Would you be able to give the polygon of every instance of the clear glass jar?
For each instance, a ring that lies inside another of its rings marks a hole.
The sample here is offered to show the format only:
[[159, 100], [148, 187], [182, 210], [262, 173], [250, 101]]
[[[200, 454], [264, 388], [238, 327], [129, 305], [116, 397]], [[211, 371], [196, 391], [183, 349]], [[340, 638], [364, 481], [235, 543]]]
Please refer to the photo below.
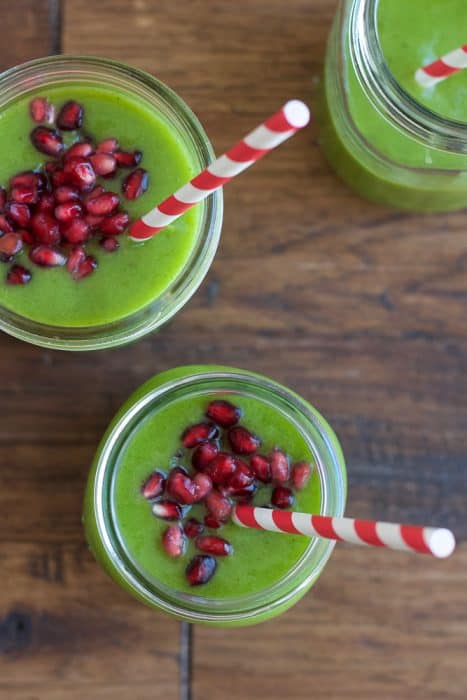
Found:
[[333, 551], [336, 542], [320, 539], [311, 539], [309, 545], [300, 559], [286, 575], [271, 586], [254, 594], [221, 600], [169, 589], [155, 579], [149, 579], [129, 556], [119, 535], [114, 513], [112, 496], [121, 453], [129, 437], [152, 412], [179, 398], [228, 393], [235, 399], [235, 395], [252, 397], [267, 403], [287, 418], [302, 435], [315, 458], [321, 487], [321, 514], [343, 516], [346, 498], [346, 475], [344, 459], [339, 443], [332, 429], [316, 410], [296, 394], [266, 377], [227, 367], [190, 366], [173, 369], [155, 376], [135, 392], [118, 412], [108, 429], [99, 447], [88, 479], [84, 509], [84, 523], [87, 539], [96, 558], [110, 576], [133, 596], [152, 608], [159, 609], [186, 621], [227, 627], [252, 624], [272, 618], [287, 609], [301, 598], [317, 579]]
[[[202, 282], [211, 264], [217, 248], [221, 232], [223, 205], [222, 191], [219, 190], [198, 205], [201, 211], [197, 241], [187, 262], [163, 294], [137, 312], [122, 319], [108, 324], [84, 327], [50, 326], [32, 321], [0, 306], [0, 328], [15, 337], [45, 347], [66, 350], [95, 350], [114, 347], [134, 341], [155, 330], [164, 324], [186, 304]], [[93, 57], [71, 56], [52, 56], [27, 63], [13, 68], [0, 75], [0, 114], [10, 103], [34, 90], [75, 82], [91, 85], [110, 86], [145, 103], [169, 124], [187, 149], [196, 170], [201, 171], [214, 159], [213, 149], [199, 121], [182, 99], [166, 86], [147, 73], [111, 60]]]
[[[322, 97], [319, 114], [322, 147], [330, 163], [343, 180], [364, 197], [381, 203], [411, 210], [438, 211], [458, 209], [467, 206], [467, 123], [447, 119], [426, 107], [411, 96], [397, 81], [389, 68], [378, 35], [378, 0], [342, 0], [336, 15], [327, 46]], [[400, 32], [411, 30], [401, 25]]]

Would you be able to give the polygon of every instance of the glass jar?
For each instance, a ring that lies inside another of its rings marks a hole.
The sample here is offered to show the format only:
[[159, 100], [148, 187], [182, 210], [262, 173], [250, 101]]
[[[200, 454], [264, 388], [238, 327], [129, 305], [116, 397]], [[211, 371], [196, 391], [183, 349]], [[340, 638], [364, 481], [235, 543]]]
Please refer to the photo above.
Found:
[[[201, 171], [214, 159], [213, 149], [200, 123], [182, 99], [166, 86], [147, 73], [114, 61], [95, 57], [54, 56], [33, 61], [13, 68], [0, 75], [0, 113], [16, 100], [43, 89], [45, 94], [48, 86], [71, 85], [75, 82], [87, 86], [106, 86], [134, 99], [156, 113], [159, 118], [173, 130], [191, 159], [194, 173]], [[187, 261], [163, 293], [138, 311], [112, 323], [82, 327], [51, 326], [32, 321], [0, 305], [0, 328], [15, 337], [45, 347], [66, 350], [95, 350], [113, 347], [134, 341], [164, 325], [192, 296], [206, 275], [217, 249], [221, 231], [223, 204], [222, 191], [219, 190], [198, 205], [200, 212], [196, 241]]]
[[97, 560], [114, 580], [136, 598], [150, 607], [161, 610], [185, 621], [226, 627], [252, 624], [269, 619], [286, 610], [303, 596], [318, 578], [333, 550], [336, 542], [312, 538], [302, 556], [285, 575], [267, 588], [235, 598], [209, 598], [170, 589], [155, 578], [146, 575], [127, 551], [119, 533], [113, 495], [121, 456], [130, 437], [154, 412], [181, 398], [230, 394], [234, 403], [236, 396], [251, 397], [267, 404], [293, 424], [314, 456], [321, 489], [320, 513], [333, 516], [343, 516], [346, 498], [346, 474], [344, 460], [338, 440], [329, 425], [315, 409], [296, 394], [266, 377], [232, 368], [213, 366], [188, 366], [170, 370], [154, 377], [137, 390], [121, 408], [110, 425], [97, 451], [87, 484], [84, 509], [84, 525], [88, 542]]
[[[347, 184], [368, 199], [395, 207], [418, 211], [438, 211], [458, 209], [467, 206], [467, 123], [451, 120], [442, 116], [416, 100], [394, 77], [383, 51], [378, 30], [378, 16], [379, 0], [344, 0], [339, 6], [328, 42], [319, 117], [322, 147], [331, 165]], [[409, 41], [411, 28], [402, 21], [398, 31], [403, 39], [405, 30]], [[414, 64], [412, 75], [419, 66]]]

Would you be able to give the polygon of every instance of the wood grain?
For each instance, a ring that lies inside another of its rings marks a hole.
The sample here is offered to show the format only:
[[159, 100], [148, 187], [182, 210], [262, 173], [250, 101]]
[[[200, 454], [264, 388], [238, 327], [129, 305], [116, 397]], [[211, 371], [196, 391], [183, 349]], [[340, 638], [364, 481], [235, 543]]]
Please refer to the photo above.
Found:
[[59, 29], [57, 25], [58, 13], [58, 0], [14, 0], [14, 2], [2, 2], [1, 13], [2, 42], [0, 48], [0, 71], [24, 61], [55, 53], [58, 44], [57, 35]]

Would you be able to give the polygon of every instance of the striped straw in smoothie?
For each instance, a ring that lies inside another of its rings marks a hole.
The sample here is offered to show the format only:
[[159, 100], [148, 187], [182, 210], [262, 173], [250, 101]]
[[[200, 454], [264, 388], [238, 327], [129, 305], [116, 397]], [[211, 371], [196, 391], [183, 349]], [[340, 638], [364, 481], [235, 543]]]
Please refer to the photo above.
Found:
[[416, 81], [423, 87], [431, 87], [455, 73], [467, 67], [467, 44], [450, 52], [426, 66], [420, 68], [416, 71], [415, 76]]

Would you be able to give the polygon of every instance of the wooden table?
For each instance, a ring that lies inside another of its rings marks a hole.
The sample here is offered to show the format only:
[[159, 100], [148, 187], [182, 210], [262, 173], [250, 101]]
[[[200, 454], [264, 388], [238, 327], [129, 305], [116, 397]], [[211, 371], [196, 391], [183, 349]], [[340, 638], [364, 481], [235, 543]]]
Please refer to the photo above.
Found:
[[[105, 353], [69, 354], [38, 349], [2, 335], [0, 341], [2, 375], [0, 445], [1, 484], [0, 695], [1, 700], [128, 700], [295, 699], [422, 700], [466, 697], [466, 528], [467, 386], [467, 241], [465, 213], [424, 216], [384, 209], [359, 199], [334, 177], [323, 159], [314, 129], [309, 129], [227, 188], [223, 241], [215, 262], [198, 294], [165, 330], [132, 346]], [[245, 630], [227, 631], [185, 626], [140, 606], [106, 578], [87, 551], [80, 523], [82, 494], [88, 468], [102, 431], [123, 399], [148, 376], [171, 366], [190, 362], [225, 363], [263, 372], [299, 391], [327, 416], [342, 441], [349, 468], [349, 515], [450, 525], [461, 541], [457, 553], [449, 561], [340, 546], [312, 593], [276, 622]], [[72, 0], [17, 0], [2, 3], [1, 68], [35, 57], [59, 51], [105, 55], [145, 68], [172, 86], [198, 114], [219, 153], [291, 95], [314, 101], [334, 0], [157, 0]]]

